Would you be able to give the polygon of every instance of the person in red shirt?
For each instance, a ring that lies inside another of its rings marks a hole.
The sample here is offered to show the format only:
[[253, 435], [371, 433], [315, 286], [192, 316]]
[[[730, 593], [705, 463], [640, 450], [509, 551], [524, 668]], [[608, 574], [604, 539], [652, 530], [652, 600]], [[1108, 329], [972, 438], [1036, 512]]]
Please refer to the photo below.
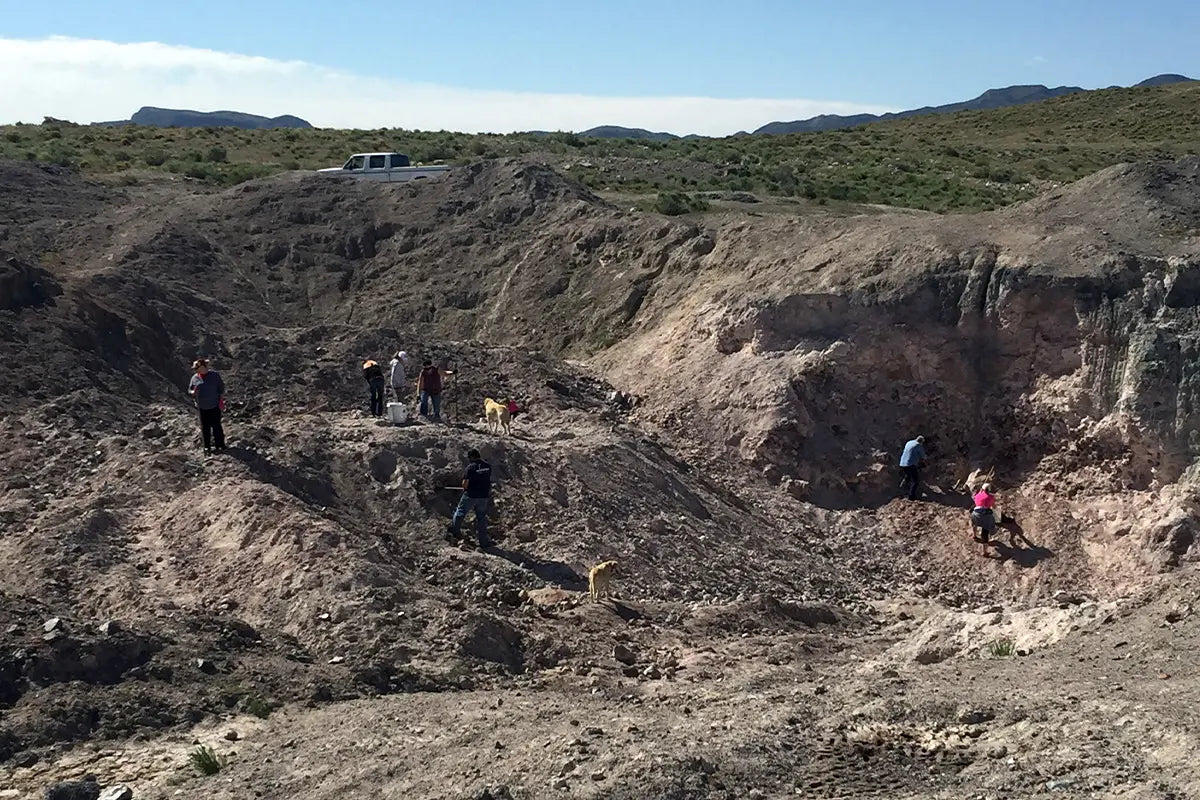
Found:
[[443, 371], [433, 364], [432, 360], [426, 358], [418, 378], [417, 385], [419, 400], [419, 414], [423, 417], [429, 417], [429, 413], [432, 409], [432, 421], [441, 422], [441, 397], [443, 385]]
[[974, 507], [971, 512], [971, 518], [972, 534], [977, 527], [981, 533], [976, 539], [982, 546], [982, 553], [986, 555], [991, 535], [995, 531], [996, 521], [994, 512], [995, 498], [992, 486], [985, 483], [973, 497]]

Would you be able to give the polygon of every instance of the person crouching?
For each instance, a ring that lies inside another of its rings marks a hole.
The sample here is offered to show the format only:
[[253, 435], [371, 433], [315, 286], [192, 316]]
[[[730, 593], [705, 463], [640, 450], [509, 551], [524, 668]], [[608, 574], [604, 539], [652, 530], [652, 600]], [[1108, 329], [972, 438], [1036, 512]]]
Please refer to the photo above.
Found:
[[996, 527], [996, 520], [994, 509], [996, 499], [990, 484], [984, 484], [973, 497], [974, 507], [971, 512], [971, 518], [972, 534], [978, 528], [980, 535], [973, 537], [981, 544], [982, 554], [986, 556], [991, 537]]

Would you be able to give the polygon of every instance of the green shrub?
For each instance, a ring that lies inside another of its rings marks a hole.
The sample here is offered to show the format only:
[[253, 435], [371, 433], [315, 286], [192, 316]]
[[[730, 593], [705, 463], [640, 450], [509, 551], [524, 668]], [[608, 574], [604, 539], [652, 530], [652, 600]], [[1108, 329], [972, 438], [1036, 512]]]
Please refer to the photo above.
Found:
[[1002, 638], [989, 643], [988, 648], [989, 653], [996, 658], [1006, 658], [1015, 655], [1015, 642], [1010, 638]]
[[189, 760], [194, 769], [201, 775], [209, 776], [218, 774], [225, 765], [225, 761], [218, 756], [211, 748], [202, 745], [195, 748], [189, 755]]
[[702, 198], [690, 195], [684, 192], [676, 191], [659, 192], [653, 208], [659, 213], [670, 216], [674, 216], [704, 211], [709, 208], [708, 202]]
[[223, 163], [227, 161], [227, 152], [225, 148], [220, 146], [215, 146], [210, 148], [207, 154], [207, 161], [214, 163]]
[[241, 708], [246, 712], [262, 719], [267, 719], [273, 711], [275, 707], [271, 702], [257, 695], [246, 695], [240, 703]]

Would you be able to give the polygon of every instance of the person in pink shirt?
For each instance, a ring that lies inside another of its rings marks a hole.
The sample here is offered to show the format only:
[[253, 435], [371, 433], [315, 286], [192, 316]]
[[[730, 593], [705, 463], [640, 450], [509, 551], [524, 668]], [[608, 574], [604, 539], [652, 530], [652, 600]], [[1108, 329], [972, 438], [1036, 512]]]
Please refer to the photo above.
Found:
[[984, 555], [986, 555], [991, 535], [995, 531], [996, 521], [994, 510], [995, 502], [995, 497], [992, 486], [985, 483], [973, 497], [974, 506], [970, 517], [973, 535], [977, 527], [982, 533], [975, 539], [981, 543]]

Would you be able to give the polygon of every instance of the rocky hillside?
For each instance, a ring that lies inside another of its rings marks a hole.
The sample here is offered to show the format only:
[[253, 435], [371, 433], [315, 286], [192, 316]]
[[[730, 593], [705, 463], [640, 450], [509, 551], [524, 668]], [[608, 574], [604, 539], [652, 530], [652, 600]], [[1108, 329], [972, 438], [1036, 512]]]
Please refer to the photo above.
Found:
[[262, 129], [281, 128], [313, 128], [311, 124], [301, 118], [290, 115], [270, 117], [232, 111], [221, 111], [203, 112], [191, 110], [158, 108], [146, 106], [139, 109], [129, 120], [95, 123], [102, 126], [140, 125], [149, 127], [214, 128]]
[[[964, 111], [983, 111], [1039, 102], [1089, 90], [1074, 86], [1049, 87], [1040, 85], [1017, 85], [987, 90], [977, 97], [964, 101], [936, 106], [929, 106], [881, 115], [863, 114], [846, 116], [834, 115], [823, 115], [803, 120], [770, 122], [753, 131], [754, 134], [791, 134], [838, 130], [886, 120], [899, 119], [937, 114], [947, 114]], [[1131, 88], [1159, 86], [1193, 81], [1193, 79], [1178, 74], [1162, 74], [1137, 83]]]
[[[725, 210], [681, 221], [616, 206], [529, 159], [477, 162], [436, 183], [377, 185], [293, 174], [214, 193], [172, 181], [114, 188], [50, 166], [0, 164], [0, 353], [10, 379], [1, 383], [0, 540], [0, 784], [38, 792], [54, 780], [88, 775], [137, 785], [138, 796], [306, 796], [315, 792], [466, 797], [666, 797], [821, 796], [1021, 796], [1071, 774], [1065, 796], [1162, 778], [1157, 800], [1188, 790], [1189, 717], [1175, 710], [1153, 755], [1135, 748], [1160, 715], [1164, 624], [1191, 638], [1198, 488], [1200, 159], [1114, 168], [1011, 209], [976, 215]], [[390, 426], [366, 416], [360, 362], [401, 348], [452, 366], [445, 423]], [[496, 468], [495, 551], [450, 546], [442, 539], [467, 447], [478, 447]], [[203, 458], [184, 388], [195, 356], [208, 355], [229, 384], [229, 454]], [[1008, 522], [986, 560], [964, 533], [966, 497], [952, 485], [972, 467], [994, 465]], [[929, 503], [895, 501], [897, 449], [916, 432], [930, 440]], [[492, 436], [480, 422], [482, 397], [514, 397], [525, 410], [512, 437]], [[213, 743], [228, 757], [229, 782], [181, 773], [193, 741]], [[619, 603], [582, 603], [588, 567], [618, 559]], [[1118, 732], [1081, 748], [1053, 723], [1070, 694], [1080, 724]], [[1135, 631], [1139, 644], [1120, 665], [1130, 705], [1107, 704], [1108, 661]], [[1079, 681], [1039, 694], [1018, 662], [1043, 678], [1071, 671]]]

